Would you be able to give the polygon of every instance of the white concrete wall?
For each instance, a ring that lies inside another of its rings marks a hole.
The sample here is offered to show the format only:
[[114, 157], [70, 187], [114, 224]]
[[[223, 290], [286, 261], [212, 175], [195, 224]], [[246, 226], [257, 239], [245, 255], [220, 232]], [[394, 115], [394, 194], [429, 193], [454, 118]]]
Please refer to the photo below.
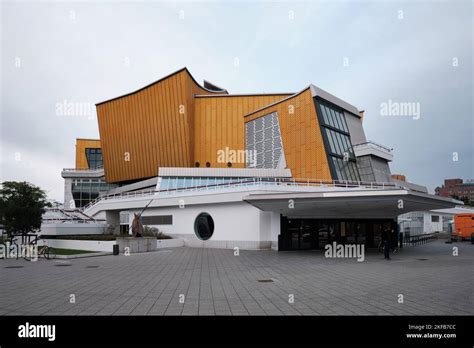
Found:
[[85, 250], [90, 251], [111, 252], [113, 251], [113, 247], [116, 243], [116, 241], [94, 241], [72, 240], [66, 240], [50, 239], [45, 240], [47, 245], [54, 248], [70, 249]]
[[271, 223], [270, 227], [271, 241], [271, 248], [275, 250], [278, 250], [278, 237], [281, 231], [281, 222], [280, 215], [279, 213], [271, 212], [271, 219], [270, 217]]
[[71, 209], [76, 208], [72, 193], [72, 179], [70, 178], [65, 178], [64, 181], [64, 208], [67, 209]]
[[101, 212], [95, 215], [94, 218], [96, 220], [103, 220], [105, 223], [106, 217], [105, 211], [104, 211], [102, 212]]
[[267, 212], [261, 211], [259, 211], [259, 227], [260, 231], [259, 236], [259, 240], [267, 241], [271, 241], [271, 214]]
[[260, 240], [265, 241], [269, 241], [271, 249], [278, 250], [278, 236], [280, 233], [280, 229], [281, 225], [280, 220], [280, 214], [275, 212], [266, 212], [260, 211]]
[[70, 235], [99, 234], [103, 234], [105, 231], [105, 224], [97, 223], [54, 223], [50, 224], [42, 224], [39, 234], [52, 235]]
[[[115, 241], [93, 241], [71, 240], [67, 240], [49, 239], [45, 240], [47, 245], [54, 248], [73, 249], [81, 250], [94, 251], [113, 252], [113, 245], [118, 243]], [[156, 249], [172, 248], [177, 247], [184, 247], [184, 240], [179, 238], [175, 239], [169, 239], [157, 240]]]
[[117, 237], [117, 243], [119, 246], [119, 252], [124, 253], [127, 249], [131, 253], [138, 253], [156, 251], [157, 247], [157, 239], [153, 237], [143, 237], [139, 238], [129, 237]]
[[[161, 232], [174, 237], [184, 238], [184, 246], [196, 247], [223, 248], [231, 248], [238, 247], [244, 249], [266, 249], [271, 247], [271, 213], [263, 212], [245, 202], [237, 202], [184, 206], [184, 208], [174, 207], [150, 208], [143, 213], [143, 216], [173, 215], [173, 225], [149, 225], [158, 228]], [[208, 213], [214, 219], [214, 232], [211, 238], [206, 241], [199, 240], [196, 236], [194, 230], [194, 223], [197, 216], [204, 212]], [[132, 220], [134, 211], [130, 211], [130, 217]]]

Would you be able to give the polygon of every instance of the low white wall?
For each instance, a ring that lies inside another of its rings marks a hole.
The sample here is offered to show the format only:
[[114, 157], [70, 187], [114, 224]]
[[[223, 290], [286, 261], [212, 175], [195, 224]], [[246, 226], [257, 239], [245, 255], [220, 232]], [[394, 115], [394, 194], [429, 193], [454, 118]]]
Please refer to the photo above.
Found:
[[156, 238], [152, 237], [142, 237], [138, 238], [130, 237], [117, 237], [117, 243], [119, 246], [119, 252], [124, 253], [128, 248], [128, 252], [133, 253], [138, 253], [154, 251], [158, 248], [157, 247]]
[[[115, 241], [91, 241], [73, 240], [69, 240], [47, 239], [46, 242], [48, 246], [55, 248], [72, 249], [92, 251], [96, 251], [113, 252], [113, 245], [118, 243]], [[184, 240], [180, 238], [174, 239], [157, 239], [156, 248], [158, 249], [180, 247], [186, 246]]]
[[99, 234], [103, 234], [105, 231], [105, 224], [97, 223], [54, 223], [50, 224], [42, 224], [39, 234], [48, 235], [70, 235]]
[[254, 250], [271, 249], [272, 241], [250, 241], [228, 240], [216, 240], [210, 239], [205, 241], [198, 239], [196, 236], [190, 235], [184, 237], [184, 246], [188, 247], [197, 248], [206, 248], [229, 249], [235, 249], [236, 247], [243, 250]]
[[157, 239], [157, 249], [169, 248], [178, 247], [182, 247], [185, 245], [184, 240], [180, 238], [175, 238], [177, 239]]
[[113, 245], [115, 245], [117, 241], [95, 241], [73, 240], [67, 240], [49, 239], [45, 239], [47, 245], [54, 248], [71, 249], [83, 250], [90, 251], [94, 251], [113, 252]]

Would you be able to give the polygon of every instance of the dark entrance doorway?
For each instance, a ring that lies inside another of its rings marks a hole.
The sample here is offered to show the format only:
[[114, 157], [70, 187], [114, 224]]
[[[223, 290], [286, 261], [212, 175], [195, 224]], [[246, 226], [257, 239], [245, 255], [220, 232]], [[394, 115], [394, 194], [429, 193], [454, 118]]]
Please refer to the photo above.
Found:
[[376, 248], [380, 242], [383, 229], [386, 228], [393, 230], [393, 243], [397, 241], [398, 237], [396, 220], [390, 219], [314, 219], [288, 218], [281, 216], [281, 228], [278, 247], [279, 250], [301, 250], [324, 249], [325, 245], [335, 242], [339, 244], [363, 244], [368, 248]]
[[291, 250], [304, 250], [313, 249], [317, 248], [317, 223], [315, 220], [295, 219], [287, 219], [287, 229], [285, 235], [286, 243], [290, 251]]

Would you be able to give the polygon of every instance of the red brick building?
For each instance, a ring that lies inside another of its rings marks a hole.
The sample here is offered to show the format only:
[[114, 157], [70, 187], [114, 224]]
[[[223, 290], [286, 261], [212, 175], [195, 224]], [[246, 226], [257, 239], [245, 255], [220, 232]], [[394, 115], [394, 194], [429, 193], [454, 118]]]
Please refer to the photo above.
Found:
[[457, 178], [455, 179], [448, 179], [444, 180], [444, 186], [435, 188], [435, 194], [445, 197], [455, 197], [461, 199], [467, 199], [471, 205], [474, 204], [474, 181], [471, 180], [463, 183], [463, 179]]

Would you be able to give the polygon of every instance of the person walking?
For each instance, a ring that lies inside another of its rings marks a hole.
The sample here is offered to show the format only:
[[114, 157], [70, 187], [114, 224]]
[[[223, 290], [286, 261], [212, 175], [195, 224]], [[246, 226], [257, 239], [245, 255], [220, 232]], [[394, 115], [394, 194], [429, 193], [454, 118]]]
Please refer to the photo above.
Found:
[[390, 255], [391, 241], [391, 237], [390, 228], [389, 228], [386, 226], [385, 225], [382, 234], [382, 239], [384, 247], [384, 258], [388, 260], [390, 260]]

